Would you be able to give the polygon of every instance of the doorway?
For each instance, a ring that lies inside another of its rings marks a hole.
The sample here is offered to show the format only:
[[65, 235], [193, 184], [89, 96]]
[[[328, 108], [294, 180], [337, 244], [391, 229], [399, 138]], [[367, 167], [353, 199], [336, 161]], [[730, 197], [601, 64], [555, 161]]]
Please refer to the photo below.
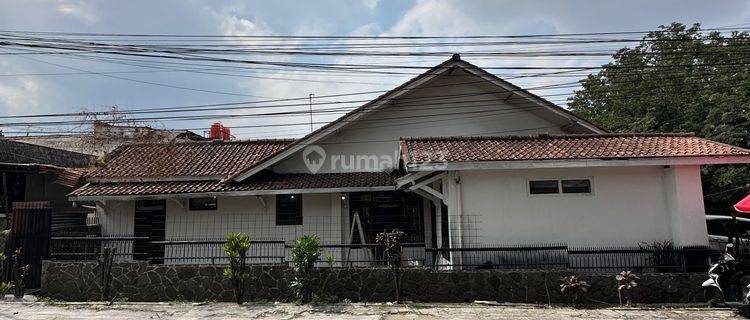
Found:
[[133, 260], [147, 260], [152, 264], [162, 264], [164, 261], [164, 244], [154, 244], [153, 241], [165, 241], [166, 200], [143, 200], [141, 201], [136, 201], [135, 207], [134, 226], [134, 237], [143, 237], [148, 239], [133, 240]]
[[[404, 232], [404, 243], [423, 243], [425, 238], [424, 233], [423, 205], [421, 197], [413, 193], [408, 193], [393, 191], [385, 192], [362, 192], [350, 193], [350, 222], [355, 214], [359, 215], [365, 237], [365, 243], [373, 244], [377, 234], [386, 231], [390, 231], [397, 228]], [[355, 232], [352, 243], [360, 243], [359, 235]]]

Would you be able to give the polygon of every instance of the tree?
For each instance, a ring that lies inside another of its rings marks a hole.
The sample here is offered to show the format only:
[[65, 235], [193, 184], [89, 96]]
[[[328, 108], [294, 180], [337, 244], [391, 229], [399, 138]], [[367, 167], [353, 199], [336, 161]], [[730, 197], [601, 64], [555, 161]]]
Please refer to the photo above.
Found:
[[[599, 73], [590, 75], [581, 81], [582, 87], [568, 100], [571, 111], [614, 132], [692, 132], [701, 137], [746, 148], [750, 147], [750, 47], [750, 35], [746, 32], [732, 32], [726, 35], [716, 32], [702, 32], [699, 23], [689, 27], [679, 23], [671, 23], [645, 35], [638, 45], [633, 48], [623, 48], [614, 55], [611, 63], [605, 64]], [[727, 212], [733, 203], [748, 191], [744, 188], [750, 181], [750, 167], [746, 165], [728, 165], [702, 167], [703, 185], [707, 212]]]

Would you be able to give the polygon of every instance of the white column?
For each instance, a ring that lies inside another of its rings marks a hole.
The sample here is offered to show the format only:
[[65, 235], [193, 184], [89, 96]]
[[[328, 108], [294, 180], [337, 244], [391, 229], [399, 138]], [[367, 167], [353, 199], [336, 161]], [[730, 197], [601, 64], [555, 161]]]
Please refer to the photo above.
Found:
[[676, 246], [708, 246], [708, 234], [706, 224], [700, 173], [700, 167], [697, 165], [685, 166], [673, 166], [664, 169], [663, 175], [665, 198], [670, 217], [672, 238]]

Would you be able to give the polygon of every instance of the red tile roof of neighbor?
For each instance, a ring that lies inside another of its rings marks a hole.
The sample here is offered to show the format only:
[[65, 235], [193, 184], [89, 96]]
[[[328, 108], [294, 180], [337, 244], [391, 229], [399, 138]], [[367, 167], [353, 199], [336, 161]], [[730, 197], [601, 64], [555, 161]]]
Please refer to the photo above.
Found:
[[186, 193], [202, 193], [248, 191], [284, 190], [301, 189], [356, 188], [364, 188], [386, 186], [393, 186], [396, 175], [380, 172], [360, 172], [356, 173], [332, 173], [310, 174], [260, 174], [240, 183], [213, 181], [180, 181], [146, 182], [94, 183], [85, 186], [75, 191], [70, 195], [75, 197], [98, 196], [158, 195]]
[[401, 139], [402, 155], [406, 164], [437, 162], [512, 161], [527, 160], [567, 160], [600, 159], [645, 158], [723, 156], [750, 156], [750, 150], [700, 138], [690, 134], [681, 134], [598, 134], [478, 137], [439, 137], [405, 138]]
[[249, 140], [247, 141], [212, 141], [165, 143], [135, 144], [125, 145], [117, 149], [109, 156], [109, 160], [105, 166], [88, 175], [91, 178], [102, 180], [121, 178], [157, 178], [180, 177], [213, 177], [224, 178], [282, 149], [293, 140]]

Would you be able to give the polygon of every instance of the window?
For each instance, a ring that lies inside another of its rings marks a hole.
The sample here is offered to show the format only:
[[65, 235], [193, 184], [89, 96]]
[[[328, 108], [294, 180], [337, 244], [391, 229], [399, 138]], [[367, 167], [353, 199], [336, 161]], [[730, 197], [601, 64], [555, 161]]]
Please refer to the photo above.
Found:
[[207, 197], [203, 198], [189, 198], [189, 210], [194, 211], [217, 210], [217, 197]]
[[298, 194], [293, 194], [289, 195], [276, 195], [276, 225], [303, 225], [302, 204], [302, 195]]
[[533, 195], [540, 194], [558, 194], [559, 192], [558, 180], [534, 180], [529, 182], [529, 193]]
[[592, 192], [591, 179], [585, 178], [581, 178], [577, 179], [561, 179], [529, 180], [529, 195], [545, 195], [568, 194], [591, 194]]
[[561, 180], [562, 192], [566, 194], [572, 194], [570, 193], [576, 194], [591, 193], [591, 179], [571, 179], [569, 180]]

